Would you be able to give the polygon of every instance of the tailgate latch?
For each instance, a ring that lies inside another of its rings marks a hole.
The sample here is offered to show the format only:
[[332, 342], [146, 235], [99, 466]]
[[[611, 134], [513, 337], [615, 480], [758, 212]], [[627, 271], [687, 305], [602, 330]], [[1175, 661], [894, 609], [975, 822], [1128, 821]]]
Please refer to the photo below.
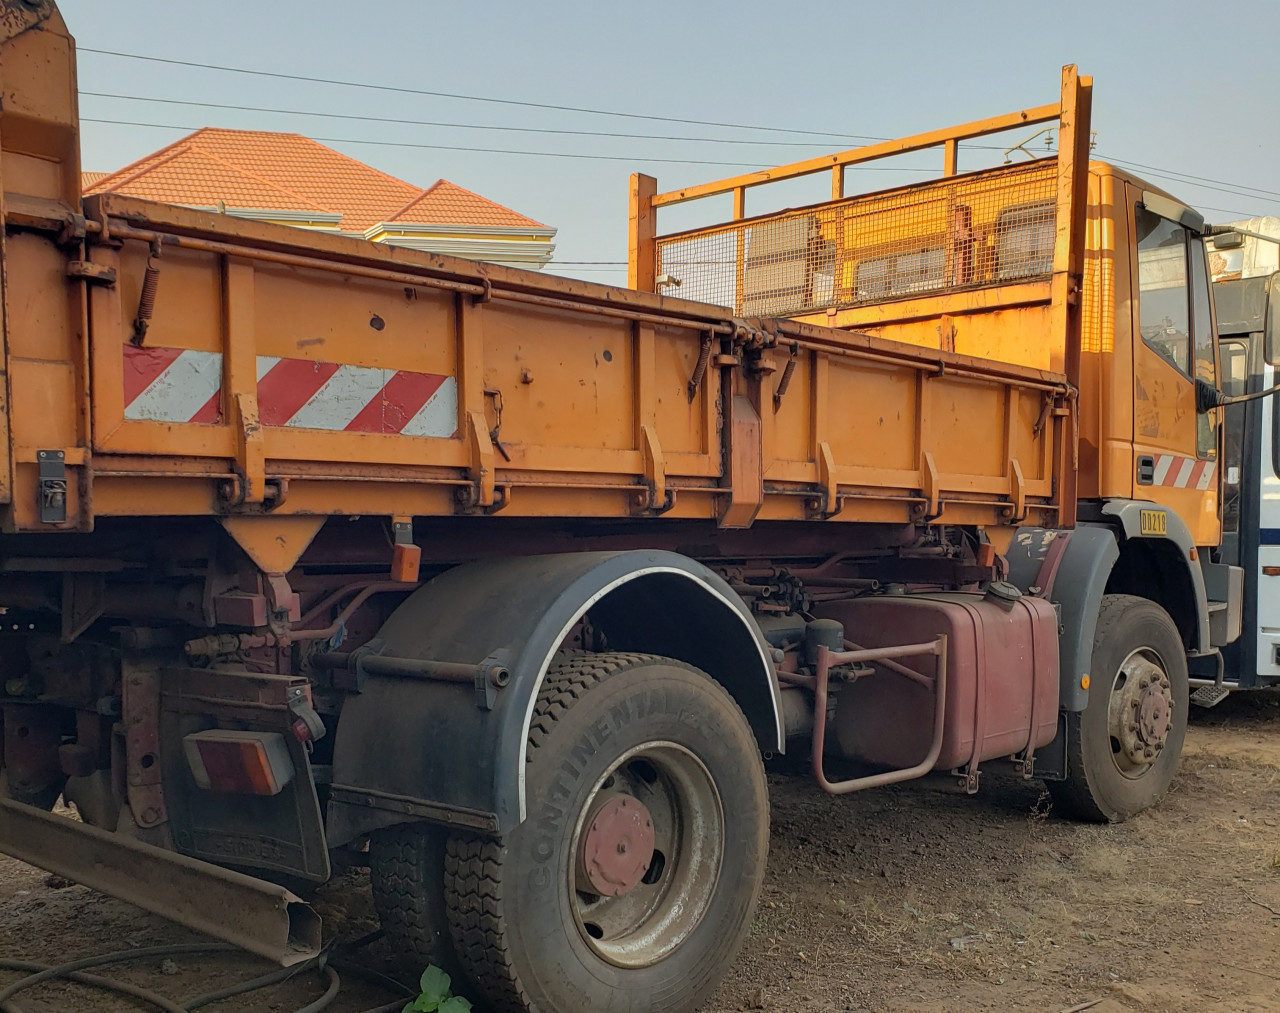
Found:
[[64, 524], [67, 519], [67, 483], [64, 452], [60, 450], [41, 450], [37, 452], [38, 470], [38, 490], [40, 517], [41, 524]]

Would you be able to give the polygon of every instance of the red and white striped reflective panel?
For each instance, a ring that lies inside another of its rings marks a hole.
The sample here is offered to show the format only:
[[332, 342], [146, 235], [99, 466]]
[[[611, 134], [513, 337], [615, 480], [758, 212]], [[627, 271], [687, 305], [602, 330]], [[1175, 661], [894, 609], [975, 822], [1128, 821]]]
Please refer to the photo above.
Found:
[[1203, 491], [1211, 488], [1216, 474], [1216, 463], [1211, 461], [1201, 461], [1176, 455], [1158, 455], [1155, 459], [1153, 485], [1178, 488], [1192, 488]]
[[[312, 429], [444, 437], [457, 435], [457, 385], [453, 376], [267, 356], [257, 356], [259, 416], [264, 425]], [[220, 353], [163, 348], [140, 348], [124, 345], [124, 418], [131, 420], [208, 424], [221, 422], [222, 357]]]

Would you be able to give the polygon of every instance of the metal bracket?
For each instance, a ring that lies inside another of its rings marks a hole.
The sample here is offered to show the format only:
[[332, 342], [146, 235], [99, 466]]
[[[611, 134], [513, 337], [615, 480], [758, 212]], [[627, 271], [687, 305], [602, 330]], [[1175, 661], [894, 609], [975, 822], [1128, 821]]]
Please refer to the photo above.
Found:
[[67, 520], [67, 482], [64, 451], [58, 450], [41, 450], [37, 452], [38, 472], [38, 493], [40, 517], [41, 524], [64, 524]]
[[126, 734], [127, 799], [135, 821], [141, 828], [151, 828], [167, 821], [161, 772], [159, 732], [160, 700], [160, 685], [157, 669], [151, 665], [132, 663], [126, 658], [122, 664], [122, 716]]
[[644, 424], [641, 428], [641, 446], [643, 457], [644, 474], [647, 490], [637, 494], [637, 503], [641, 511], [652, 514], [665, 513], [675, 506], [675, 491], [667, 487], [665, 459], [654, 425]]
[[62, 584], [61, 639], [64, 644], [73, 642], [101, 617], [105, 609], [105, 573], [64, 572]]
[[1034, 777], [1035, 767], [1035, 762], [1034, 751], [1028, 751], [1011, 756], [1012, 765], [1015, 773], [1024, 779], [1030, 779]]
[[117, 273], [114, 267], [98, 264], [91, 261], [74, 260], [68, 262], [66, 266], [66, 278], [73, 280], [81, 280], [110, 287], [116, 283]]
[[375, 675], [387, 678], [427, 680], [469, 684], [474, 687], [476, 707], [483, 710], [493, 710], [498, 691], [506, 687], [510, 680], [510, 651], [504, 648], [493, 652], [477, 665], [383, 655], [386, 646], [381, 640], [375, 639], [349, 653], [335, 652], [313, 655], [310, 662], [314, 666], [332, 671], [333, 687], [353, 693], [362, 693], [369, 675]]

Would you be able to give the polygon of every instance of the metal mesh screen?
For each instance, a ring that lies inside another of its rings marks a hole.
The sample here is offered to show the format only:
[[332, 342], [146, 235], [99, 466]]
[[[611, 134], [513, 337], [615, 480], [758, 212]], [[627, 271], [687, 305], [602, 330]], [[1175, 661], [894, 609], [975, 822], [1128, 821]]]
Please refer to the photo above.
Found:
[[683, 298], [726, 306], [743, 315], [790, 316], [938, 292], [1044, 278], [1051, 274], [1055, 233], [1056, 158], [948, 178], [885, 193], [856, 197], [657, 239], [658, 275], [680, 280], [680, 287], [666, 290]]

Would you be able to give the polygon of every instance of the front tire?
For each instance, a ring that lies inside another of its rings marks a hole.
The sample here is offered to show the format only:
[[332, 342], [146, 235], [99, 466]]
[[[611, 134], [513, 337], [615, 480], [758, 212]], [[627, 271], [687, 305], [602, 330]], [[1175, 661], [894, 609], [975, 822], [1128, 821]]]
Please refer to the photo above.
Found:
[[1068, 778], [1048, 785], [1057, 805], [1072, 816], [1096, 822], [1120, 822], [1154, 805], [1166, 792], [1176, 773], [1188, 721], [1188, 676], [1185, 647], [1173, 621], [1162, 607], [1146, 599], [1128, 595], [1105, 595], [1100, 608], [1091, 663], [1089, 696], [1085, 712], [1068, 714]]
[[527, 818], [501, 843], [476, 837], [453, 836], [446, 852], [445, 900], [458, 958], [498, 1013], [559, 1013], [603, 1009], [621, 1013], [676, 1013], [694, 1008], [710, 994], [734, 958], [751, 925], [767, 858], [768, 804], [762, 763], [751, 729], [733, 699], [707, 674], [675, 660], [634, 654], [594, 654], [565, 659], [548, 673], [536, 702], [527, 752]]

